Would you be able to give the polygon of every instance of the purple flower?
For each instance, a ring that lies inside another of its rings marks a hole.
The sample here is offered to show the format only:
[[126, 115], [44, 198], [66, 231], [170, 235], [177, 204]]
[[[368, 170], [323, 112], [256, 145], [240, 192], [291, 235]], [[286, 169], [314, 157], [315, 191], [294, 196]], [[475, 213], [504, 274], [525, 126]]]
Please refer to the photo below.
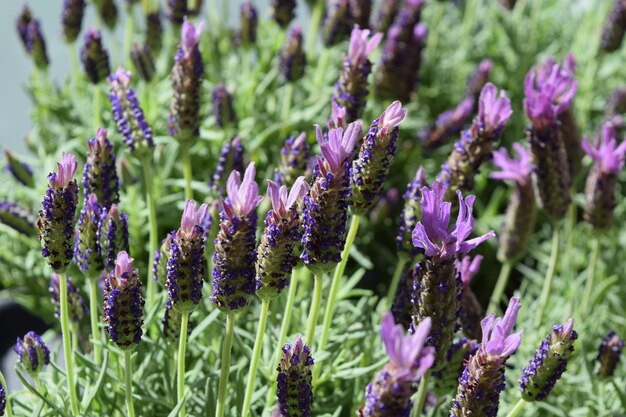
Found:
[[625, 345], [625, 341], [618, 336], [612, 329], [602, 340], [598, 350], [597, 360], [598, 366], [596, 374], [602, 378], [608, 378], [613, 376], [618, 365], [619, 364], [622, 351]]
[[311, 417], [311, 407], [313, 399], [312, 380], [312, 375], [311, 368], [314, 362], [311, 352], [310, 347], [304, 344], [299, 334], [292, 345], [288, 344], [284, 345], [282, 349], [283, 353], [278, 367], [277, 386], [277, 391], [278, 405], [283, 417]]
[[213, 192], [219, 195], [223, 194], [226, 184], [225, 173], [229, 173], [234, 170], [240, 173], [244, 173], [244, 148], [239, 135], [238, 134], [224, 144], [221, 150], [217, 165], [209, 184]]
[[417, 247], [424, 249], [426, 256], [452, 257], [460, 253], [468, 253], [480, 244], [496, 234], [492, 231], [479, 237], [467, 240], [472, 231], [474, 222], [472, 211], [475, 196], [471, 195], [463, 199], [461, 192], [457, 191], [460, 211], [455, 225], [449, 228], [451, 203], [443, 201], [447, 189], [441, 183], [435, 182], [430, 190], [427, 186], [422, 189], [422, 198], [421, 202], [422, 214], [422, 220], [418, 222], [413, 232], [413, 244]]
[[76, 40], [81, 30], [82, 23], [85, 5], [85, 0], [64, 0], [61, 19], [62, 19], [62, 27], [65, 41], [71, 44]]
[[99, 235], [101, 255], [103, 259], [105, 270], [111, 270], [114, 268], [117, 254], [122, 251], [129, 252], [129, 243], [128, 218], [126, 214], [119, 212], [118, 208], [116, 204], [112, 204], [109, 210], [103, 212], [98, 233]]
[[241, 217], [248, 216], [258, 205], [262, 199], [258, 192], [258, 186], [254, 178], [256, 173], [254, 163], [251, 163], [247, 168], [242, 182], [239, 171], [233, 171], [229, 177], [227, 184], [227, 191], [228, 197], [222, 201], [224, 210], [227, 216], [231, 218], [236, 216]]
[[[69, 277], [66, 276], [68, 305], [68, 316], [72, 322], [77, 323], [81, 320], [83, 316], [87, 314], [89, 310], [86, 305], [80, 291], [72, 282]], [[55, 308], [55, 317], [60, 319], [60, 276], [54, 272], [51, 276], [49, 287], [49, 292], [51, 296], [51, 301]]]
[[31, 56], [36, 67], [44, 70], [48, 67], [49, 63], [46, 46], [45, 39], [42, 32], [40, 22], [38, 19], [31, 19], [25, 27], [25, 44], [27, 51]]
[[499, 171], [495, 171], [490, 174], [490, 178], [498, 180], [509, 180], [521, 185], [528, 184], [533, 167], [530, 153], [529, 153], [525, 147], [518, 143], [514, 143], [513, 148], [517, 154], [517, 158], [511, 158], [506, 148], [503, 147], [498, 150], [493, 152], [493, 164], [501, 170]]
[[608, 123], [603, 126], [601, 136], [592, 144], [588, 138], [584, 138], [582, 146], [584, 150], [593, 160], [600, 171], [607, 174], [614, 174], [620, 171], [624, 165], [626, 158], [626, 141], [622, 141], [622, 143], [617, 146], [616, 133], [614, 127]]
[[175, 25], [179, 25], [184, 24], [186, 15], [189, 13], [188, 4], [187, 6], [188, 0], [166, 0], [166, 15], [169, 20]]
[[493, 61], [489, 59], [483, 59], [479, 64], [476, 69], [474, 73], [468, 78], [467, 83], [466, 92], [467, 96], [473, 98], [478, 99], [480, 93], [487, 82], [493, 67]]
[[0, 380], [0, 416], [4, 415], [6, 407], [7, 400], [7, 396], [6, 389]]
[[369, 56], [377, 47], [382, 40], [383, 34], [381, 33], [376, 33], [370, 38], [371, 31], [367, 29], [361, 29], [356, 24], [351, 33], [348, 54], [348, 58], [351, 64], [357, 67], [359, 67], [367, 61]]
[[50, 173], [48, 176], [50, 186], [56, 189], [60, 188], [64, 188], [68, 186], [73, 179], [77, 169], [77, 163], [74, 155], [65, 153], [63, 153], [62, 156], [61, 161], [57, 163], [57, 173]]
[[412, 242], [412, 233], [421, 215], [421, 208], [420, 204], [421, 196], [421, 189], [427, 185], [423, 166], [420, 166], [418, 169], [414, 178], [407, 186], [406, 192], [403, 196], [404, 202], [404, 207], [400, 219], [400, 224], [396, 236], [396, 245], [399, 251], [407, 252], [410, 256], [415, 256], [419, 253], [419, 249], [414, 246]]
[[521, 304], [519, 297], [512, 297], [503, 318], [495, 318], [495, 314], [489, 315], [480, 323], [483, 331], [481, 343], [479, 347], [479, 354], [487, 356], [496, 361], [500, 360], [504, 361], [514, 353], [520, 345], [523, 331], [512, 333]]
[[21, 369], [25, 371], [30, 375], [34, 377], [42, 371], [45, 365], [50, 364], [50, 351], [41, 337], [33, 331], [29, 331], [22, 339], [18, 337], [14, 352], [18, 355], [17, 364]]
[[483, 135], [488, 136], [496, 135], [508, 122], [512, 114], [511, 103], [507, 96], [505, 91], [501, 89], [499, 97], [497, 94], [497, 87], [491, 83], [487, 83], [483, 88], [480, 94], [479, 101], [479, 110], [476, 122], [478, 125], [478, 129], [484, 131]]
[[28, 25], [33, 19], [32, 13], [30, 9], [27, 4], [24, 4], [21, 11], [16, 20], [16, 29], [21, 41], [24, 48], [28, 51]]
[[80, 56], [86, 73], [89, 79], [93, 84], [97, 84], [106, 79], [110, 73], [109, 56], [102, 43], [101, 33], [99, 31], [92, 29], [88, 29], [84, 39], [84, 44], [81, 50]]
[[331, 129], [341, 128], [346, 129], [348, 125], [347, 114], [346, 108], [335, 101], [331, 99], [331, 117], [329, 121], [327, 126], [329, 131]]
[[121, 349], [126, 350], [132, 349], [141, 342], [142, 333], [144, 300], [141, 294], [142, 283], [139, 279], [137, 270], [132, 266], [133, 259], [128, 256], [127, 252], [122, 251], [117, 254], [115, 269], [106, 276], [103, 295], [104, 301], [104, 320], [106, 324], [105, 330], [109, 334], [109, 339]]
[[102, 270], [104, 266], [100, 245], [99, 230], [103, 213], [103, 208], [98, 202], [98, 197], [94, 194], [90, 194], [79, 217], [75, 236], [74, 257], [74, 261], [80, 269], [90, 277], [98, 275]]
[[483, 259], [483, 255], [476, 255], [473, 259], [469, 256], [463, 256], [460, 260], [456, 259], [456, 267], [459, 272], [464, 288], [468, 287], [471, 280], [477, 273], [479, 269]]
[[237, 117], [233, 105], [233, 97], [223, 84], [218, 84], [215, 89], [212, 96], [212, 104], [213, 114], [215, 118], [216, 126], [219, 128], [223, 128], [228, 125], [236, 123]]
[[90, 194], [95, 194], [102, 206], [106, 209], [110, 208], [112, 204], [119, 203], [119, 181], [116, 169], [116, 158], [113, 150], [113, 146], [107, 137], [107, 129], [98, 128], [96, 135], [88, 141], [88, 145], [87, 160], [84, 167], [82, 184], [84, 198], [88, 199]]
[[307, 62], [305, 53], [303, 49], [303, 38], [301, 26], [295, 26], [291, 31], [279, 52], [279, 68], [280, 72], [286, 81], [293, 82], [298, 80], [303, 77]]
[[326, 140], [319, 125], [316, 125], [316, 139], [320, 147], [321, 153], [325, 159], [318, 161], [321, 169], [324, 165], [328, 172], [335, 173], [339, 172], [347, 157], [351, 155], [362, 130], [362, 123], [358, 121], [349, 124], [345, 131], [341, 128], [333, 129], [329, 129]]

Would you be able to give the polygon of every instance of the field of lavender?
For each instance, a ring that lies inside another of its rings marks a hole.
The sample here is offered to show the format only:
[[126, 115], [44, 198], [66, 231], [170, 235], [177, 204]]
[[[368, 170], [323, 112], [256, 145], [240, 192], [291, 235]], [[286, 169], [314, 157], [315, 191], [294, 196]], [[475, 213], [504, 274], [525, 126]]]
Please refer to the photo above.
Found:
[[[15, 17], [16, 35], [33, 67], [25, 91], [33, 102], [32, 127], [25, 139], [27, 155], [5, 148], [6, 169], [0, 175], [0, 300], [12, 300], [46, 323], [47, 332], [18, 334], [13, 368], [0, 371], [0, 416], [410, 417], [626, 416], [626, 369], [619, 359], [626, 336], [626, 257], [625, 142], [626, 72], [622, 42], [626, 28], [626, 0], [307, 0], [238, 1], [236, 20], [229, 0], [63, 0], [62, 35], [46, 32], [33, 0]], [[61, 84], [52, 78], [46, 43], [65, 42], [72, 70]]]

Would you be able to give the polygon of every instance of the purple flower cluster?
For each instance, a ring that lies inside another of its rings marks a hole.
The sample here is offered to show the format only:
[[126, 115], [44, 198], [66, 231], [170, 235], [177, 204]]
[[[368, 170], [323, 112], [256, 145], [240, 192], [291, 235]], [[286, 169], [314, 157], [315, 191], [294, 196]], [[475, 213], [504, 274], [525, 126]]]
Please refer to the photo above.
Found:
[[111, 72], [109, 62], [109, 56], [102, 43], [101, 33], [99, 31], [92, 29], [88, 29], [84, 39], [84, 44], [81, 50], [81, 60], [88, 78], [93, 84], [97, 84], [105, 80]]
[[427, 185], [423, 166], [420, 166], [416, 173], [415, 177], [409, 183], [403, 196], [404, 202], [404, 206], [400, 218], [400, 222], [396, 236], [396, 246], [399, 251], [407, 254], [411, 257], [416, 256], [421, 250], [414, 246], [412, 240], [412, 233], [421, 215], [421, 208], [420, 204], [421, 196], [421, 189]]
[[0, 222], [27, 236], [33, 236], [37, 235], [37, 228], [35, 224], [35, 214], [29, 210], [16, 203], [4, 200], [0, 200]]
[[[71, 281], [69, 277], [66, 277], [67, 289], [68, 313], [69, 319], [74, 323], [78, 323], [89, 311], [79, 290]], [[51, 301], [55, 308], [55, 317], [60, 318], [60, 276], [54, 272], [51, 276], [49, 287], [49, 292], [51, 296]]]
[[441, 369], [432, 373], [434, 380], [434, 390], [436, 397], [445, 396], [456, 390], [459, 378], [463, 372], [467, 361], [476, 351], [478, 347], [478, 343], [476, 340], [463, 337], [453, 343], [446, 353], [446, 365]]
[[123, 136], [125, 141], [131, 152], [137, 152], [141, 156], [145, 155], [154, 145], [152, 137], [152, 129], [146, 120], [135, 92], [130, 86], [131, 78], [131, 73], [120, 67], [115, 73], [108, 77], [108, 82], [110, 86], [109, 97], [112, 109], [113, 117], [117, 125], [118, 130]]
[[297, 336], [293, 344], [285, 344], [282, 349], [283, 353], [277, 369], [278, 373], [277, 380], [277, 390], [278, 404], [282, 417], [311, 417], [311, 409], [313, 397], [311, 368], [314, 363], [313, 357], [311, 355], [310, 347], [304, 344], [301, 337]]
[[80, 33], [84, 14], [84, 10], [86, 5], [84, 0], [64, 0], [61, 19], [64, 38], [67, 43], [74, 43]]
[[153, 57], [151, 47], [146, 43], [133, 43], [130, 53], [130, 57], [136, 72], [145, 82], [150, 82], [155, 74], [156, 70], [155, 61]]
[[112, 204], [108, 211], [103, 210], [98, 231], [98, 236], [102, 259], [104, 264], [104, 268], [108, 271], [112, 270], [115, 266], [117, 254], [121, 251], [129, 252], [129, 243], [128, 218], [126, 214], [120, 212], [116, 204]]
[[7, 163], [6, 170], [20, 183], [28, 187], [33, 188], [34, 186], [34, 180], [33, 171], [31, 167], [27, 164], [18, 160], [8, 149], [5, 149], [4, 152]]
[[48, 67], [49, 61], [47, 54], [45, 40], [41, 31], [40, 23], [38, 19], [33, 18], [32, 14], [28, 6], [24, 5], [23, 9], [16, 22], [16, 27], [21, 40], [26, 50], [33, 60], [37, 68], [44, 70]]
[[4, 415], [6, 407], [7, 397], [6, 389], [2, 383], [2, 381], [0, 381], [0, 416]]
[[23, 339], [18, 337], [14, 352], [18, 355], [17, 362], [18, 367], [25, 371], [33, 377], [40, 373], [46, 365], [50, 364], [50, 351], [41, 337], [32, 330], [25, 335]]
[[281, 149], [279, 164], [274, 173], [274, 181], [279, 185], [285, 185], [290, 186], [295, 182], [296, 178], [302, 175], [306, 175], [307, 168], [309, 160], [310, 147], [307, 141], [306, 133], [302, 132], [298, 137], [291, 137], [287, 138], [284, 145]]
[[239, 135], [237, 135], [223, 145], [217, 164], [216, 168], [213, 174], [209, 185], [213, 192], [218, 195], [222, 195], [226, 186], [226, 182], [225, 173], [236, 171], [243, 175], [244, 169], [244, 148]]
[[102, 257], [102, 253], [100, 245], [99, 232], [101, 221], [103, 214], [103, 208], [98, 202], [98, 197], [94, 194], [90, 194], [86, 200], [85, 205], [79, 216], [75, 237], [74, 248], [74, 261], [83, 272], [92, 277], [100, 273], [104, 267], [104, 263]]
[[141, 341], [142, 333], [144, 300], [141, 294], [142, 285], [137, 272], [133, 267], [133, 259], [128, 256], [127, 252], [122, 251], [117, 254], [115, 269], [108, 274], [105, 279], [103, 296], [104, 300], [104, 320], [106, 324], [105, 329], [109, 336], [110, 340], [123, 350], [133, 349]]
[[84, 197], [86, 201], [91, 194], [95, 194], [99, 203], [106, 209], [110, 208], [112, 204], [119, 203], [119, 181], [116, 169], [116, 158], [113, 150], [113, 146], [107, 137], [107, 130], [99, 128], [95, 136], [88, 141], [88, 146], [87, 159], [84, 167], [82, 184]]
[[216, 125], [219, 128], [224, 128], [229, 125], [236, 123], [237, 117], [233, 105], [233, 99], [232, 95], [223, 84], [218, 84], [213, 92], [212, 99], [212, 107]]
[[612, 329], [602, 340], [598, 350], [597, 360], [598, 366], [596, 374], [603, 378], [608, 378], [613, 376], [618, 364], [619, 364], [622, 351], [625, 345], [625, 341], [618, 336]]
[[298, 80], [303, 77], [307, 63], [306, 59], [306, 55], [303, 49], [303, 38], [301, 26], [295, 26], [291, 31], [282, 47], [280, 48], [278, 59], [280, 72], [286, 81], [293, 82]]

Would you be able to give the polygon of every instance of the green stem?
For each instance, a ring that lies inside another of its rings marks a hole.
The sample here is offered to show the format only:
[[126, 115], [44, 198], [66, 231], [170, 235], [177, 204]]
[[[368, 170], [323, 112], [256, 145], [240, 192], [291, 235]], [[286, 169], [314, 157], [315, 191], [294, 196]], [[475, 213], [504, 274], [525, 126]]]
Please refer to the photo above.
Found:
[[125, 362], [125, 397], [126, 405], [128, 413], [128, 417], [134, 417], [135, 415], [133, 400], [132, 395], [132, 373], [131, 350], [124, 350]]
[[520, 413], [526, 402], [524, 399], [520, 398], [518, 401], [507, 415], [506, 417], [516, 417]]
[[93, 131], [95, 132], [101, 125], [101, 111], [102, 105], [101, 103], [102, 99], [101, 86], [97, 84], [94, 86], [93, 109]]
[[558, 224], [553, 224], [553, 234], [551, 254], [541, 296], [538, 310], [536, 314], [535, 325], [539, 326], [542, 320], [544, 311], [547, 304], [558, 261], [560, 240], [559, 235], [560, 230]]
[[385, 303], [385, 309], [388, 309], [392, 304], [395, 297], [401, 276], [403, 271], [406, 264], [410, 259], [405, 253], [400, 253], [398, 261], [396, 265], [388, 291], [386, 296]]
[[74, 352], [78, 351], [78, 324], [76, 323], [71, 323], [72, 344], [72, 351]]
[[8, 387], [5, 379], [1, 371], [0, 372], [0, 382], [4, 388], [5, 392], [6, 405], [5, 408], [6, 416], [9, 417], [13, 417], [9, 391], [8, 392]]
[[154, 281], [152, 278], [152, 266], [154, 262], [154, 254], [158, 247], [158, 228], [156, 212], [156, 205], [154, 196], [152, 170], [150, 160], [146, 157], [142, 161], [144, 179], [146, 190], [146, 196], [149, 212], [150, 238], [149, 261], [147, 272], [147, 311], [153, 308], [155, 302], [156, 290]]
[[275, 369], [275, 365], [279, 362], [282, 352], [282, 348], [285, 342], [289, 327], [293, 308], [295, 301], [295, 297], [297, 286], [297, 271], [295, 268], [292, 272], [291, 280], [282, 322], [275, 356], [272, 362], [274, 373], [271, 382], [266, 401], [266, 409], [269, 409], [273, 403], [276, 392], [277, 386], [275, 382], [278, 373]]
[[[189, 314], [188, 312], [182, 312], [181, 323], [178, 354], [177, 359], [178, 359], [177, 382], [177, 397], [179, 403], [184, 399], [185, 375], [185, 361]], [[186, 412], [185, 405], [183, 404], [180, 409], [179, 413], [179, 417], [186, 417]]]
[[66, 366], [66, 370], [68, 385], [68, 389], [70, 397], [71, 412], [74, 417], [79, 415], [78, 401], [75, 389], [75, 379], [73, 365], [73, 353], [71, 348], [69, 319], [68, 308], [66, 273], [59, 273], [59, 280], [60, 304], [62, 337], [63, 341], [64, 357]]
[[251, 404], [252, 396], [254, 389], [254, 384], [257, 370], [263, 343], [263, 339], [266, 327], [270, 301], [269, 299], [262, 300], [258, 329], [251, 360], [250, 368], [248, 374], [247, 386], [244, 401], [242, 412], [242, 417], [247, 417], [249, 413]]
[[235, 318], [233, 314], [228, 314], [226, 318], [226, 333], [223, 340], [221, 361], [220, 378], [218, 391], [218, 395], [216, 411], [216, 417], [224, 417], [227, 388], [229, 376], [230, 366], [231, 351], [233, 339]]
[[416, 400], [413, 406], [411, 413], [411, 417], [416, 417], [420, 415], [424, 407], [426, 397], [428, 390], [428, 384], [430, 377], [430, 369], [422, 376], [418, 390]]
[[189, 145], [181, 144], [180, 149], [181, 154], [183, 161], [183, 171], [185, 182], [185, 199], [189, 200], [193, 199], [193, 193], [191, 185], [193, 176], [192, 173], [192, 168]]
[[307, 40], [306, 52], [311, 62], [313, 61], [314, 53], [313, 53], [316, 48], [317, 37], [321, 23], [324, 11], [325, 0], [317, 0], [313, 8], [311, 15], [310, 23]]
[[317, 273], [314, 276], [314, 292], [312, 302], [310, 309], [307, 323], [306, 340], [306, 345], [312, 346], [320, 308], [322, 299], [323, 279], [323, 274]]
[[92, 336], [92, 342], [94, 357], [94, 363], [99, 366], [101, 362], [101, 345], [100, 347], [101, 340], [99, 328], [98, 311], [98, 299], [97, 294], [98, 290], [96, 277], [87, 277], [90, 289], [90, 313]]
[[[33, 381], [35, 382], [35, 386], [37, 390], [42, 396], [46, 396], [48, 394], [47, 393], [44, 389], [43, 384], [42, 386], [41, 380], [38, 375], [37, 376], [33, 376]], [[42, 402], [42, 409], [45, 408], [46, 403], [43, 399]]]
[[513, 261], [508, 260], [503, 263], [497, 281], [491, 296], [487, 311], [487, 315], [495, 312], [500, 302], [505, 289], [507, 285], [508, 281], [513, 265]]
[[594, 287], [594, 282], [595, 272], [599, 255], [600, 241], [597, 235], [594, 235], [592, 242], [592, 249], [590, 261], [588, 271], [584, 294], [581, 306], [581, 312], [583, 317], [587, 312], [591, 298]]
[[[354, 213], [348, 233], [346, 243], [343, 250], [341, 259], [334, 272], [329, 295], [323, 321], [322, 332], [317, 351], [322, 352], [325, 348], [328, 341], [332, 320], [340, 286], [341, 280], [343, 276], [349, 255], [351, 249], [355, 240], [358, 230], [361, 216]], [[315, 387], [321, 368], [318, 361], [314, 366], [313, 375], [313, 386]], [[312, 338], [307, 337], [307, 344], [312, 347]], [[313, 325], [313, 332], [316, 326]], [[315, 283], [317, 287], [317, 279]]]

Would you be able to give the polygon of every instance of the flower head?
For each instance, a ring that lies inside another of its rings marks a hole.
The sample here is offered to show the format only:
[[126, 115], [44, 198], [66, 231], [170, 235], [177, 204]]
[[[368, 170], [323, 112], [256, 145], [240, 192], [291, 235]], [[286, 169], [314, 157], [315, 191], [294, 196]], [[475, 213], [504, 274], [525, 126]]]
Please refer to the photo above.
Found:
[[465, 256], [460, 260], [456, 260], [456, 267], [459, 272], [464, 287], [467, 287], [472, 279], [477, 273], [484, 257], [480, 255], [476, 255], [473, 259], [469, 256]]
[[77, 169], [77, 163], [74, 155], [63, 152], [62, 154], [61, 161], [57, 163], [57, 172], [49, 174], [48, 179], [51, 187], [56, 189], [63, 188], [67, 187], [71, 180], [72, 181]]
[[330, 129], [334, 128], [338, 128], [340, 127], [345, 129], [348, 125], [347, 116], [347, 111], [345, 107], [338, 103], [334, 100], [331, 100], [331, 117], [328, 128]]
[[258, 185], [254, 178], [256, 173], [254, 163], [250, 163], [245, 172], [243, 181], [241, 181], [241, 175], [237, 170], [231, 173], [227, 182], [227, 198], [222, 200], [223, 207], [226, 213], [229, 217], [237, 216], [242, 217], [246, 216], [252, 212], [258, 205], [262, 199], [258, 191]]
[[341, 169], [348, 156], [350, 156], [360, 135], [362, 127], [361, 121], [357, 121], [349, 124], [345, 130], [342, 128], [330, 129], [327, 135], [327, 139], [325, 139], [320, 126], [316, 124], [316, 139], [320, 146], [322, 154], [332, 173], [336, 173]]
[[108, 76], [110, 72], [109, 57], [107, 52], [102, 43], [102, 37], [99, 31], [92, 29], [88, 29], [84, 39], [84, 44], [81, 50], [81, 59], [86, 73], [89, 79], [93, 84], [97, 84], [102, 81]]
[[527, 184], [533, 168], [531, 156], [527, 149], [519, 143], [514, 143], [513, 148], [517, 154], [517, 158], [510, 158], [507, 149], [503, 147], [498, 150], [493, 152], [493, 164], [501, 170], [490, 173], [490, 178], [500, 180], [509, 180], [514, 181], [519, 184]]
[[490, 357], [505, 359], [512, 355], [520, 345], [523, 331], [512, 333], [521, 304], [519, 297], [512, 297], [503, 318], [495, 318], [495, 314], [488, 315], [481, 323], [483, 332], [482, 337], [482, 341], [479, 347], [480, 352]]
[[511, 103], [507, 96], [505, 91], [501, 89], [499, 97], [497, 94], [497, 87], [491, 83], [487, 83], [482, 90], [479, 99], [479, 110], [477, 118], [480, 128], [484, 130], [489, 135], [499, 132], [508, 122], [512, 114]]
[[271, 180], [268, 181], [267, 193], [273, 208], [274, 213], [275, 213], [282, 217], [286, 216], [288, 211], [293, 207], [295, 203], [308, 193], [309, 189], [309, 185], [306, 182], [305, 178], [302, 176], [297, 178], [288, 194], [287, 187], [284, 185], [280, 186]]
[[600, 377], [605, 378], [612, 377], [620, 361], [621, 354], [623, 349], [626, 344], [624, 340], [619, 337], [612, 329], [602, 340], [598, 351], [597, 360], [598, 366], [597, 373]]
[[407, 113], [407, 109], [402, 107], [402, 103], [397, 100], [392, 102], [381, 115], [378, 123], [381, 129], [379, 135], [385, 135], [389, 133], [398, 126], [406, 119]]
[[207, 204], [202, 204], [196, 211], [196, 202], [193, 200], [188, 200], [182, 215], [181, 222], [181, 226], [177, 234], [184, 235], [190, 235], [193, 231], [196, 226], [202, 226], [206, 217], [208, 213], [208, 208]]
[[64, 0], [61, 19], [62, 19], [62, 28], [65, 41], [71, 44], [75, 41], [79, 34], [81, 29], [85, 6], [85, 0]]
[[618, 147], [616, 137], [616, 131], [612, 124], [607, 123], [603, 126], [601, 135], [592, 145], [588, 138], [584, 138], [582, 146], [586, 153], [591, 157], [602, 172], [613, 174], [619, 172], [624, 165], [626, 158], [626, 139]]
[[198, 43], [204, 27], [204, 23], [202, 22], [197, 25], [197, 26], [187, 20], [186, 16], [181, 27], [182, 48], [185, 54], [189, 54], [193, 52], [194, 48], [197, 47]]
[[282, 347], [283, 354], [278, 367], [277, 388], [278, 405], [283, 416], [288, 417], [310, 417], [313, 397], [311, 368], [314, 363], [309, 346], [305, 345], [300, 336], [298, 335], [293, 344], [287, 344]]
[[370, 30], [366, 29], [360, 29], [358, 25], [355, 25], [351, 33], [348, 53], [348, 57], [353, 65], [356, 67], [360, 66], [367, 60], [369, 55], [373, 52], [382, 40], [383, 34], [381, 33], [375, 33], [370, 39]]
[[113, 150], [113, 146], [107, 137], [107, 129], [98, 128], [95, 138], [91, 138], [88, 142], [87, 160], [84, 167], [82, 180], [84, 199], [88, 199], [90, 194], [94, 193], [98, 198], [101, 205], [107, 209], [113, 204], [119, 202], [119, 181], [116, 169], [116, 158]]
[[23, 338], [17, 338], [17, 342], [14, 348], [15, 353], [18, 355], [18, 366], [32, 376], [36, 375], [43, 370], [44, 366], [50, 364], [50, 351], [41, 337], [33, 331], [29, 331]]

